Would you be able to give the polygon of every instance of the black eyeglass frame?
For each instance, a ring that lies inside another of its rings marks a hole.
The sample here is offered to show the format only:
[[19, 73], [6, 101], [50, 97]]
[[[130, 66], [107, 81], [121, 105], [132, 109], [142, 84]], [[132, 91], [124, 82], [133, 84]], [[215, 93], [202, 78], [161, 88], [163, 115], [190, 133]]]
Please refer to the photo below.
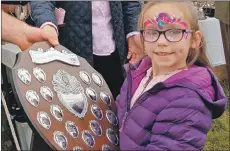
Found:
[[[149, 42], [156, 42], [159, 38], [161, 35], [162, 33], [166, 39], [167, 40], [170, 42], [177, 42], [181, 41], [184, 35], [184, 33], [191, 33], [195, 32], [195, 30], [189, 29], [170, 29], [162, 31], [157, 30], [153, 29], [146, 29], [146, 30], [142, 29], [141, 31], [140, 29], [141, 36], [143, 37], [144, 41]], [[177, 41], [172, 41], [168, 39], [167, 38], [165, 34], [168, 30], [169, 32], [171, 30], [178, 30], [182, 31], [182, 34], [181, 38]], [[148, 30], [157, 31], [159, 34], [157, 39], [153, 41], [149, 41], [145, 39], [143, 35], [144, 31], [147, 31]]]

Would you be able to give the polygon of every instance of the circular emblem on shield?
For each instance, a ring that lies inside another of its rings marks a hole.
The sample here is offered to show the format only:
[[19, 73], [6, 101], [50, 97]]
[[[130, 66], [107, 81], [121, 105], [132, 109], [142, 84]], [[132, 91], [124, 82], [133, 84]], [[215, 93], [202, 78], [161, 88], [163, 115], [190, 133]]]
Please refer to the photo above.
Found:
[[102, 85], [103, 87], [103, 81], [102, 76], [97, 73], [92, 73], [92, 78], [93, 80], [97, 85], [101, 87]]
[[82, 81], [89, 85], [91, 83], [91, 79], [89, 75], [86, 71], [81, 71], [80, 70], [79, 75]]
[[91, 111], [94, 116], [99, 120], [101, 120], [103, 118], [103, 114], [101, 109], [98, 105], [94, 104], [91, 106]]
[[39, 103], [40, 102], [39, 97], [36, 93], [36, 92], [32, 90], [28, 90], [26, 93], [26, 98], [31, 105], [35, 107], [38, 107]]
[[118, 124], [118, 120], [114, 112], [110, 110], [107, 110], [106, 113], [106, 117], [109, 122], [114, 125], [117, 125]]
[[100, 136], [102, 135], [102, 130], [101, 126], [97, 121], [93, 120], [91, 120], [90, 123], [90, 127], [92, 131], [95, 135]]
[[63, 149], [66, 149], [67, 147], [68, 142], [66, 137], [63, 132], [57, 131], [55, 131], [53, 135], [54, 139], [54, 140], [59, 147]]
[[95, 141], [93, 135], [91, 135], [91, 133], [89, 131], [85, 130], [83, 131], [82, 132], [82, 138], [83, 140], [86, 144], [87, 145], [91, 148], [93, 148], [95, 144]]
[[33, 73], [36, 79], [41, 82], [44, 83], [46, 80], [46, 75], [44, 71], [40, 68], [36, 67], [37, 68], [33, 68]]
[[111, 104], [111, 99], [108, 93], [104, 92], [100, 92], [100, 97], [102, 101], [106, 104], [110, 106]]
[[115, 133], [111, 128], [108, 128], [106, 131], [106, 135], [108, 139], [112, 144], [117, 145], [118, 145], [118, 137]]
[[63, 119], [63, 112], [61, 108], [59, 107], [61, 106], [55, 105], [51, 105], [50, 110], [51, 113], [54, 117], [56, 119], [59, 121], [62, 121]]
[[91, 88], [86, 88], [86, 93], [89, 98], [94, 101], [98, 100], [97, 99], [97, 95], [95, 91], [96, 90], [94, 90]]
[[37, 115], [37, 119], [40, 124], [46, 129], [49, 129], [51, 125], [51, 121], [50, 118], [46, 112], [40, 111], [42, 112], [38, 112]]
[[112, 148], [108, 145], [103, 145], [102, 147], [102, 151], [112, 151]]
[[76, 145], [73, 149], [73, 151], [83, 151], [83, 149], [81, 147], [77, 146]]
[[67, 131], [72, 137], [77, 138], [79, 134], [78, 128], [77, 127], [74, 122], [70, 121], [68, 121], [65, 123], [65, 127]]
[[46, 86], [42, 86], [40, 89], [40, 92], [43, 97], [46, 101], [51, 102], [53, 99], [53, 93], [50, 88]]
[[29, 72], [27, 72], [29, 71], [23, 68], [19, 68], [21, 69], [18, 69], [18, 76], [21, 81], [25, 84], [27, 84], [27, 85], [31, 83], [31, 76]]

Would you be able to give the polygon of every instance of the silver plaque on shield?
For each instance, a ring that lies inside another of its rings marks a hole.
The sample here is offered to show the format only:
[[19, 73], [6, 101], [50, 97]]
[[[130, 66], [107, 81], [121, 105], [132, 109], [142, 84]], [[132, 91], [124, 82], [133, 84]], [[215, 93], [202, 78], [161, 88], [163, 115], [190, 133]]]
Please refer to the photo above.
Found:
[[61, 108], [59, 107], [61, 106], [55, 105], [51, 105], [50, 110], [51, 114], [53, 115], [56, 120], [61, 121], [63, 120], [63, 112]]
[[47, 86], [43, 86], [40, 88], [40, 92], [43, 97], [46, 101], [51, 102], [53, 99], [53, 94], [52, 90], [48, 87]]
[[97, 95], [95, 90], [89, 87], [90, 88], [86, 88], [86, 93], [89, 98], [93, 101], [96, 101], [97, 99]]
[[118, 137], [115, 133], [111, 128], [108, 128], [106, 131], [106, 135], [108, 139], [112, 144], [117, 145], [118, 145]]
[[93, 120], [91, 120], [90, 123], [90, 127], [92, 131], [95, 135], [100, 136], [102, 135], [102, 130], [101, 126], [97, 121]]
[[103, 145], [101, 150], [104, 151], [112, 151], [112, 148], [108, 145]]
[[26, 93], [26, 98], [31, 105], [35, 107], [38, 107], [39, 103], [40, 102], [39, 97], [36, 93], [36, 92], [32, 90], [28, 90]]
[[87, 99], [84, 93], [84, 90], [80, 83], [75, 77], [70, 75], [70, 74], [63, 70], [58, 70], [58, 72], [57, 73], [53, 75], [53, 80], [52, 82], [54, 90], [57, 92], [57, 95], [59, 99], [66, 108], [72, 113], [79, 118], [83, 119], [86, 113], [88, 108], [88, 104]]
[[43, 83], [46, 81], [46, 75], [44, 71], [40, 68], [36, 67], [37, 68], [33, 68], [33, 74], [37, 80]]
[[87, 72], [85, 71], [81, 71], [80, 70], [79, 75], [82, 81], [89, 85], [91, 83], [91, 79]]
[[91, 148], [93, 148], [95, 144], [95, 141], [93, 135], [87, 130], [83, 130], [82, 133], [82, 138], [83, 140], [86, 144], [88, 146]]
[[107, 110], [106, 113], [106, 117], [109, 122], [114, 125], [117, 125], [118, 124], [118, 120], [114, 112], [110, 110]]
[[111, 99], [108, 93], [104, 92], [100, 92], [100, 97], [102, 101], [106, 104], [110, 106], [111, 104]]
[[54, 139], [54, 140], [59, 147], [65, 150], [67, 148], [68, 142], [67, 138], [66, 137], [63, 132], [57, 131], [55, 131], [53, 135]]
[[94, 104], [91, 106], [91, 111], [94, 116], [99, 120], [101, 120], [103, 118], [103, 114], [101, 109], [98, 105]]
[[40, 124], [46, 129], [49, 129], [51, 125], [51, 121], [50, 118], [46, 112], [41, 111], [37, 113], [37, 119]]
[[71, 121], [67, 121], [65, 124], [66, 131], [74, 138], [77, 138], [79, 134], [78, 128], [75, 124], [75, 123]]
[[27, 72], [29, 71], [23, 68], [19, 68], [21, 69], [18, 69], [18, 76], [21, 81], [25, 84], [27, 84], [27, 85], [31, 83], [31, 76], [29, 72]]
[[73, 151], [83, 151], [82, 147], [76, 146], [73, 148]]
[[92, 78], [95, 83], [99, 86], [101, 86], [99, 87], [103, 86], [103, 80], [102, 76], [97, 73], [92, 73]]

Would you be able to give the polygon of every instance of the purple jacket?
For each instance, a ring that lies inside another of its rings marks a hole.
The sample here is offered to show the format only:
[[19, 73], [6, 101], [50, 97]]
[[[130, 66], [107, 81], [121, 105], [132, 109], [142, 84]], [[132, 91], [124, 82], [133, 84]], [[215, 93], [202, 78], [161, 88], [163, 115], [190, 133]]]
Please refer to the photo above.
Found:
[[165, 81], [157, 84], [148, 91], [142, 94], [130, 110], [130, 104], [131, 98], [135, 90], [151, 65], [151, 61], [149, 57], [145, 57], [136, 69], [132, 70], [129, 64], [125, 65], [125, 68], [127, 72], [127, 77], [121, 89], [120, 94], [117, 98], [116, 104], [117, 104], [120, 133], [120, 149], [123, 150], [202, 150], [205, 145], [206, 140], [206, 136], [212, 125], [212, 118], [220, 117], [225, 110], [227, 99], [222, 88], [211, 71], [209, 69], [195, 65], [174, 75]]

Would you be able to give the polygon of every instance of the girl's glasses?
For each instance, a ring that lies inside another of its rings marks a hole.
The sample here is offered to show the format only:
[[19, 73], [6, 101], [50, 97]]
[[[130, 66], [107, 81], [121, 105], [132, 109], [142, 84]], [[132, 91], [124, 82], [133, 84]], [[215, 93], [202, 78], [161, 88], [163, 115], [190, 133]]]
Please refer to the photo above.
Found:
[[148, 29], [144, 30], [140, 30], [140, 32], [143, 37], [144, 41], [149, 42], [156, 42], [159, 38], [162, 33], [168, 41], [171, 42], [178, 42], [182, 40], [184, 33], [190, 33], [194, 32], [194, 30], [186, 29], [169, 29], [164, 31], [160, 31], [152, 29]]

